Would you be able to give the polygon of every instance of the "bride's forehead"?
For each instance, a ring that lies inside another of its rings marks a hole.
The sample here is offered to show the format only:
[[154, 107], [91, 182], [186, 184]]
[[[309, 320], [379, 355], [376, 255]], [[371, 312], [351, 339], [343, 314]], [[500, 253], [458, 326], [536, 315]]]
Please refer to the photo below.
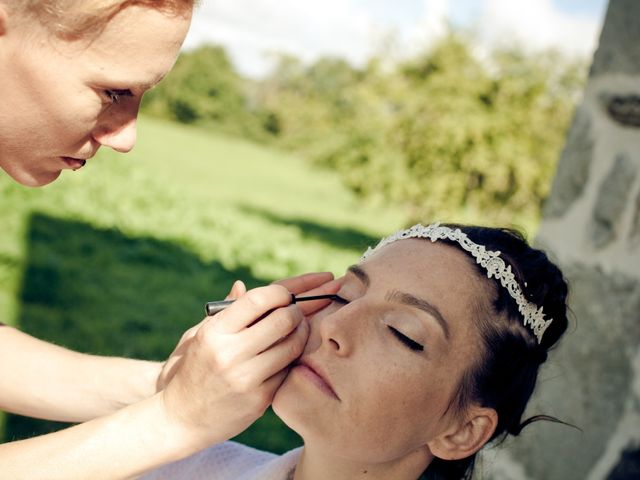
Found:
[[473, 272], [471, 259], [457, 247], [441, 242], [432, 242], [426, 239], [412, 238], [396, 241], [381, 248], [361, 264], [374, 266], [378, 264], [384, 264], [386, 268], [393, 266], [406, 270], [411, 268], [420, 269], [427, 265], [431, 268], [442, 268], [460, 270], [460, 274], [467, 275]]
[[479, 275], [473, 264], [473, 260], [457, 247], [441, 242], [433, 242], [423, 239], [402, 239], [385, 246], [362, 262], [360, 266], [368, 275], [372, 284], [375, 283], [392, 288], [411, 285], [415, 289], [423, 288], [432, 289], [436, 288], [440, 291], [450, 290], [460, 293], [466, 289], [478, 284]]

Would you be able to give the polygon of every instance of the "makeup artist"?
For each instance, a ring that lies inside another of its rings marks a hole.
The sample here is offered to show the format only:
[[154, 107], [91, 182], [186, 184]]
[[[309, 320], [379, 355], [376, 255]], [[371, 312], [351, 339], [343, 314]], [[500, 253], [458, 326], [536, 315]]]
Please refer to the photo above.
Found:
[[[82, 423], [56, 433], [0, 445], [0, 477], [15, 479], [130, 478], [165, 463], [185, 457], [213, 443], [223, 441], [240, 432], [263, 413], [286, 374], [284, 368], [303, 351], [309, 329], [303, 316], [325, 305], [319, 302], [291, 305], [291, 292], [317, 294], [336, 293], [331, 274], [315, 273], [246, 292], [242, 283], [235, 283], [229, 297], [239, 299], [217, 316], [208, 317], [184, 334], [170, 358], [163, 363], [81, 354], [44, 342], [6, 325], [0, 327], [0, 410], [39, 418]], [[79, 0], [0, 0], [0, 167], [17, 182], [30, 188], [54, 182], [63, 171], [80, 169], [103, 146], [127, 153], [136, 141], [136, 117], [143, 93], [161, 80], [173, 66], [190, 23], [194, 0], [97, 0], [89, 3]], [[251, 324], [270, 311], [260, 323]]]

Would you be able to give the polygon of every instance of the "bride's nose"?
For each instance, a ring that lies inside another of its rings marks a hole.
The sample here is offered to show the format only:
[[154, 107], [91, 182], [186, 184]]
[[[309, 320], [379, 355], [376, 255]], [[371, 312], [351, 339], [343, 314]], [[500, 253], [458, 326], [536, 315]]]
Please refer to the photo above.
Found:
[[356, 302], [352, 302], [347, 305], [341, 307], [330, 314], [318, 320], [318, 329], [321, 343], [323, 348], [328, 348], [337, 355], [342, 356], [347, 356], [352, 353], [362, 333], [363, 325], [360, 318], [364, 312], [362, 307]]

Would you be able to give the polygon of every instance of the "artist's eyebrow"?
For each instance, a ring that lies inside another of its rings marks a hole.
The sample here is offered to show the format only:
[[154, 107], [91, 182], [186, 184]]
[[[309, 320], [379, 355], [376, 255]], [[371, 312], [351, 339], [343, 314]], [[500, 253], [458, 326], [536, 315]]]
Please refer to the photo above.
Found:
[[417, 308], [426, 312], [435, 319], [442, 329], [446, 340], [450, 341], [450, 333], [448, 323], [437, 307], [431, 303], [424, 299], [419, 298], [409, 293], [393, 290], [387, 294], [386, 299], [389, 301], [393, 301]]
[[159, 82], [158, 80], [158, 82], [146, 83], [133, 83], [132, 86], [135, 89], [140, 91], [145, 92], [155, 87]]
[[151, 89], [157, 85], [162, 78], [161, 76], [157, 79], [150, 82], [142, 81], [136, 81], [120, 79], [106, 79], [101, 81], [100, 84], [104, 86], [104, 88], [114, 90], [127, 90], [139, 93], [143, 93]]
[[357, 265], [352, 265], [348, 267], [347, 271], [351, 273], [355, 276], [363, 283], [365, 287], [369, 287], [370, 283], [370, 279], [368, 275], [362, 268]]

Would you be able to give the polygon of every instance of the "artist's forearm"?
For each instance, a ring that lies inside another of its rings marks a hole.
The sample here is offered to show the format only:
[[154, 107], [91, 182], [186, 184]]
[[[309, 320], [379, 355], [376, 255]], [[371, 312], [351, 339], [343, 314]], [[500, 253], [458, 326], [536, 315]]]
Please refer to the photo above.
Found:
[[62, 431], [26, 440], [0, 445], [0, 470], [2, 477], [16, 480], [37, 478], [41, 480], [106, 479], [111, 480], [133, 478], [153, 468], [189, 455], [206, 446], [194, 442], [178, 424], [171, 421], [163, 407], [160, 393], [137, 404], [126, 407], [111, 415], [93, 420]]
[[0, 409], [29, 416], [63, 421], [80, 422], [104, 415], [154, 394], [156, 378], [160, 370], [160, 363], [117, 358], [92, 356], [78, 353], [41, 341], [12, 328], [2, 327], [0, 331]]

